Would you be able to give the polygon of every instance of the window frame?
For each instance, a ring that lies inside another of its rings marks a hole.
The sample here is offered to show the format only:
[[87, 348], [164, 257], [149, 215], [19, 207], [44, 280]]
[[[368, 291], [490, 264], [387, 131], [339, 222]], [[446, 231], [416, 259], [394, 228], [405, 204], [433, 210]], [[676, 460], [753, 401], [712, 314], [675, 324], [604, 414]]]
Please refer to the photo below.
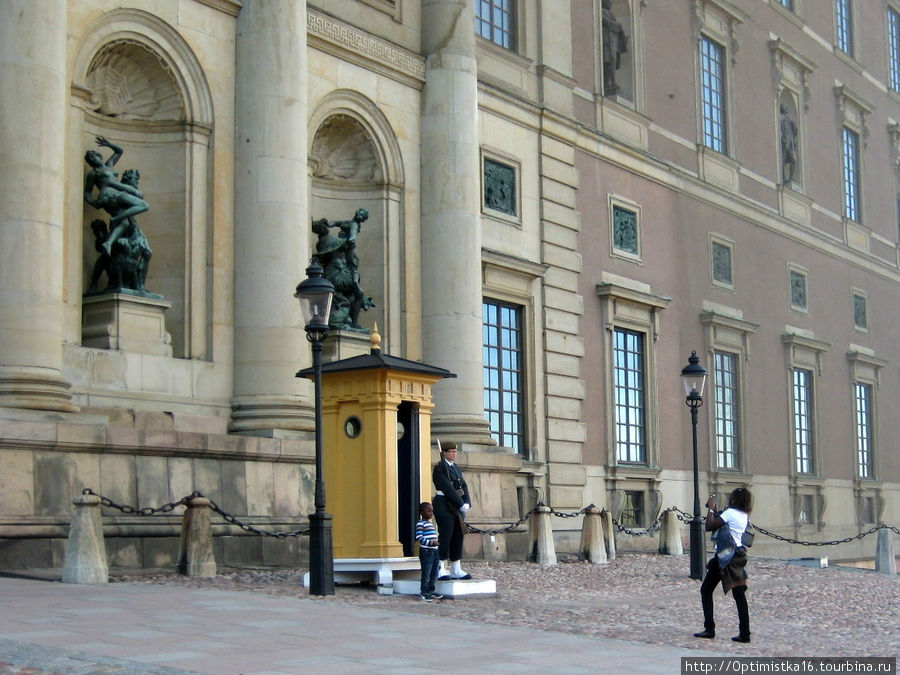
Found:
[[[522, 385], [526, 404], [523, 410], [524, 451], [520, 456], [527, 460], [538, 461], [536, 439], [543, 431], [541, 426], [545, 417], [543, 399], [537, 387], [542, 378], [540, 362], [535, 355], [543, 354], [542, 333], [538, 324], [539, 314], [535, 309], [542, 279], [548, 267], [488, 249], [482, 249], [482, 304], [487, 300], [521, 307], [522, 345], [521, 365], [524, 379]], [[484, 363], [482, 369], [484, 378]]]
[[[782, 335], [782, 342], [787, 350], [787, 406], [788, 428], [790, 432], [790, 475], [803, 481], [809, 481], [818, 477], [822, 469], [818, 450], [819, 428], [819, 417], [817, 408], [818, 396], [817, 388], [825, 353], [832, 345], [810, 336], [807, 331], [788, 326], [788, 331]], [[803, 455], [798, 454], [798, 435], [804, 431], [809, 438], [802, 443], [809, 450]], [[809, 375], [808, 382], [798, 384], [796, 374], [801, 371]], [[802, 429], [798, 424], [798, 415], [809, 422]], [[806, 395], [798, 400], [798, 389], [802, 385]], [[799, 405], [805, 405], [804, 410], [798, 410]], [[808, 466], [803, 466], [801, 462], [808, 462]]]
[[[483, 392], [485, 415], [489, 425], [491, 436], [497, 440], [500, 447], [512, 448], [515, 453], [523, 456], [527, 455], [528, 441], [527, 416], [525, 412], [526, 384], [524, 332], [525, 308], [521, 305], [484, 297], [482, 303], [482, 344]], [[490, 323], [487, 316], [489, 307], [495, 307], [498, 315], [497, 323]], [[498, 407], [489, 407], [488, 394], [496, 390]], [[517, 337], [516, 345], [509, 345], [504, 335], [513, 331]], [[489, 365], [488, 350], [496, 351], [498, 356], [496, 365]], [[489, 371], [498, 373], [496, 387], [489, 387]], [[512, 326], [502, 317], [509, 312], [515, 317], [516, 326]], [[516, 365], [507, 365], [508, 354], [514, 354]], [[516, 420], [515, 430], [509, 428], [512, 424], [507, 422], [508, 418]], [[518, 387], [504, 386], [513, 379]], [[497, 339], [495, 343], [488, 340], [489, 335]], [[497, 415], [494, 421], [489, 414]], [[507, 443], [515, 439], [519, 443]], [[499, 429], [494, 425], [499, 422]]]
[[888, 4], [886, 8], [886, 21], [888, 61], [888, 86], [889, 90], [900, 94], [900, 9], [892, 4]]
[[812, 369], [796, 366], [791, 369], [791, 416], [793, 421], [792, 428], [793, 471], [796, 475], [809, 476], [815, 476], [817, 468], [816, 456], [816, 449], [817, 437], [815, 433], [815, 408], [816, 400], [814, 383], [815, 377]]
[[[740, 355], [734, 352], [716, 348], [713, 352], [713, 377], [711, 382], [713, 411], [712, 415], [715, 432], [713, 436], [713, 451], [716, 457], [716, 469], [722, 471], [740, 471], [742, 467], [742, 441], [741, 434], [742, 422], [740, 413], [741, 405]], [[720, 368], [720, 361], [730, 361], [730, 369]], [[726, 428], [730, 428], [730, 433], [726, 433]]]
[[[878, 394], [882, 369], [889, 363], [885, 360], [877, 357], [871, 349], [852, 344], [847, 356], [850, 368], [851, 404], [850, 409], [852, 417], [851, 423], [854, 430], [853, 438], [854, 446], [854, 471], [857, 480], [869, 483], [876, 481], [879, 474], [878, 465], [879, 431], [879, 409]], [[869, 475], [862, 475], [860, 457], [859, 410], [858, 406], [857, 387], [861, 385], [867, 387], [870, 394], [868, 419], [869, 429], [868, 445], [869, 463]]]
[[[656, 360], [657, 356], [656, 346], [659, 327], [659, 313], [668, 306], [671, 299], [655, 295], [647, 284], [604, 272], [596, 289], [601, 302], [601, 315], [606, 334], [604, 353], [605, 363], [604, 369], [605, 391], [609, 393], [606, 400], [607, 430], [607, 466], [612, 467], [622, 466], [638, 470], [634, 475], [641, 475], [642, 469], [648, 479], [656, 476], [659, 471], [658, 393]], [[645, 461], [641, 463], [625, 462], [618, 459], [615, 421], [616, 417], [615, 402], [613, 398], [615, 366], [614, 339], [617, 328], [643, 334], [644, 354], [644, 421]]]
[[853, 0], [834, 0], [834, 28], [835, 48], [841, 53], [852, 59], [856, 59], [856, 22], [855, 11]]
[[[728, 49], [724, 43], [705, 32], [701, 32], [698, 47], [698, 61], [700, 120], [700, 144], [709, 149], [724, 155], [730, 155], [729, 150], [731, 138], [729, 118], [730, 110], [730, 99], [729, 95], [730, 75], [728, 65]], [[703, 47], [714, 46], [718, 50], [716, 62], [721, 70], [721, 77], [706, 68], [710, 58]], [[718, 135], [709, 129], [710, 125], [718, 127]], [[710, 110], [717, 113], [714, 117], [708, 114]], [[721, 103], [714, 101], [717, 96]]]
[[856, 449], [856, 477], [862, 480], [870, 480], [875, 478], [874, 463], [874, 385], [868, 382], [854, 381], [853, 386], [855, 443]]
[[[518, 52], [518, 30], [519, 26], [518, 7], [518, 0], [476, 0], [473, 11], [475, 23], [475, 35], [498, 47], [514, 52]], [[510, 27], [508, 32], [495, 22], [495, 10], [508, 16]], [[486, 5], [491, 11], [491, 18], [487, 20], [481, 18], [481, 11]], [[489, 26], [489, 35], [483, 35], [482, 26]], [[496, 37], [498, 32], [507, 39], [499, 42]]]
[[617, 464], [637, 465], [648, 465], [647, 440], [647, 404], [646, 333], [623, 327], [614, 327], [612, 332], [613, 338], [613, 385], [612, 394], [613, 416], [611, 422], [614, 428], [615, 450]]
[[[842, 186], [842, 210], [843, 218], [858, 223], [862, 223], [862, 201], [861, 152], [862, 148], [861, 137], [859, 132], [844, 124], [841, 128], [840, 146]], [[848, 148], [852, 149], [852, 153], [848, 153]]]
[[[706, 309], [700, 313], [700, 320], [704, 327], [707, 361], [710, 365], [709, 406], [712, 411], [708, 416], [709, 438], [715, 441], [709, 444], [710, 484], [715, 490], [724, 492], [727, 485], [733, 483], [748, 483], [751, 479], [746, 475], [749, 470], [750, 459], [748, 450], [752, 433], [752, 426], [746, 424], [746, 371], [749, 361], [751, 337], [760, 325], [744, 320], [740, 310], [717, 306], [716, 310]], [[735, 355], [736, 379], [735, 414], [737, 427], [736, 434], [739, 441], [735, 467], [723, 467], [720, 462], [717, 443], [718, 377], [716, 369], [716, 352]]]

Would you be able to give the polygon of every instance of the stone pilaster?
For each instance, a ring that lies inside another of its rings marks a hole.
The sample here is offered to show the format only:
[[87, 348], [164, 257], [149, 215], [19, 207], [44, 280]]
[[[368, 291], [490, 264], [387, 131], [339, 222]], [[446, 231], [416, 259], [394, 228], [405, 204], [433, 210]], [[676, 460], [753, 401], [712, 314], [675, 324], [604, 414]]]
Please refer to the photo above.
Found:
[[4, 170], [0, 188], [0, 367], [0, 406], [55, 411], [75, 411], [67, 381], [61, 373], [62, 358], [63, 220], [65, 197], [64, 168], [67, 100], [66, 65], [67, 4], [65, 0], [9, 0], [0, 4], [0, 127], [0, 141], [4, 150]]
[[245, 3], [238, 16], [236, 51], [235, 221], [234, 364], [232, 431], [267, 434], [277, 429], [311, 429], [313, 419], [308, 407], [300, 406], [300, 393], [308, 388], [293, 376], [298, 369], [311, 362], [298, 302], [293, 297], [295, 287], [304, 277], [309, 258], [309, 223], [307, 196], [307, 94], [306, 3], [302, 0], [269, 0]]
[[581, 227], [581, 214], [574, 208], [578, 181], [574, 150], [576, 143], [573, 128], [563, 121], [548, 115], [543, 121], [541, 140], [542, 188], [542, 262], [549, 267], [544, 277], [545, 309], [544, 314], [547, 428], [547, 459], [550, 482], [550, 503], [556, 508], [580, 508], [584, 505], [586, 477], [583, 461], [583, 450], [586, 439], [586, 426], [583, 420], [584, 383], [578, 366], [572, 363], [583, 355], [585, 347], [581, 334], [580, 321], [583, 311], [583, 299], [579, 292], [577, 279], [582, 270], [582, 259], [577, 247], [577, 236]]
[[451, 370], [458, 378], [444, 381], [435, 388], [436, 407], [432, 423], [432, 435], [442, 439], [494, 446], [483, 411], [481, 250], [477, 72], [473, 10], [471, 0], [424, 0], [422, 4], [423, 52], [427, 59], [421, 121], [422, 191], [422, 318], [424, 362]]

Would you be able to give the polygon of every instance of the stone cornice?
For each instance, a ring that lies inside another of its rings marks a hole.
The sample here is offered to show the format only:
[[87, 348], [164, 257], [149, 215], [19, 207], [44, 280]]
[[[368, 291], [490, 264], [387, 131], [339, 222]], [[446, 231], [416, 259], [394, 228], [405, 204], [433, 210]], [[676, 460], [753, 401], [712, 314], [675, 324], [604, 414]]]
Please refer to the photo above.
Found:
[[223, 12], [232, 16], [237, 16], [243, 5], [241, 0], [195, 0], [195, 1], [208, 6], [212, 8]]

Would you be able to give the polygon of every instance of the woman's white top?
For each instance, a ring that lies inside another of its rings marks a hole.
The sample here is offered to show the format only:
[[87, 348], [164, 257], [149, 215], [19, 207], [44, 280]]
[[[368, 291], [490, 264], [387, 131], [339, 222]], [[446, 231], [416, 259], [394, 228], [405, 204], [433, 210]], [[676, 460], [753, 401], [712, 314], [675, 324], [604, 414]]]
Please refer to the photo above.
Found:
[[747, 527], [749, 520], [749, 515], [741, 510], [734, 508], [728, 508], [719, 515], [728, 527], [736, 547], [742, 547], [742, 536]]

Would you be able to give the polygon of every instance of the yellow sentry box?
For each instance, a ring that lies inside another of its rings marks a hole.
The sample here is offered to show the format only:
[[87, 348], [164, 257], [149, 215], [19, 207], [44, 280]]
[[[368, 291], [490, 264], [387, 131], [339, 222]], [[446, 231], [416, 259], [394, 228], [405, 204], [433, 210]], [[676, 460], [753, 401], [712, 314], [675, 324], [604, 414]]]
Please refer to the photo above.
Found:
[[[451, 371], [382, 353], [377, 328], [373, 331], [371, 353], [328, 363], [322, 366], [323, 467], [328, 511], [333, 514], [333, 547], [335, 559], [368, 559], [408, 557], [414, 555], [414, 528], [420, 502], [428, 499], [430, 494], [430, 420], [433, 407], [432, 385], [442, 379], [456, 376]], [[313, 378], [313, 372], [311, 368], [298, 371], [297, 376]]]

